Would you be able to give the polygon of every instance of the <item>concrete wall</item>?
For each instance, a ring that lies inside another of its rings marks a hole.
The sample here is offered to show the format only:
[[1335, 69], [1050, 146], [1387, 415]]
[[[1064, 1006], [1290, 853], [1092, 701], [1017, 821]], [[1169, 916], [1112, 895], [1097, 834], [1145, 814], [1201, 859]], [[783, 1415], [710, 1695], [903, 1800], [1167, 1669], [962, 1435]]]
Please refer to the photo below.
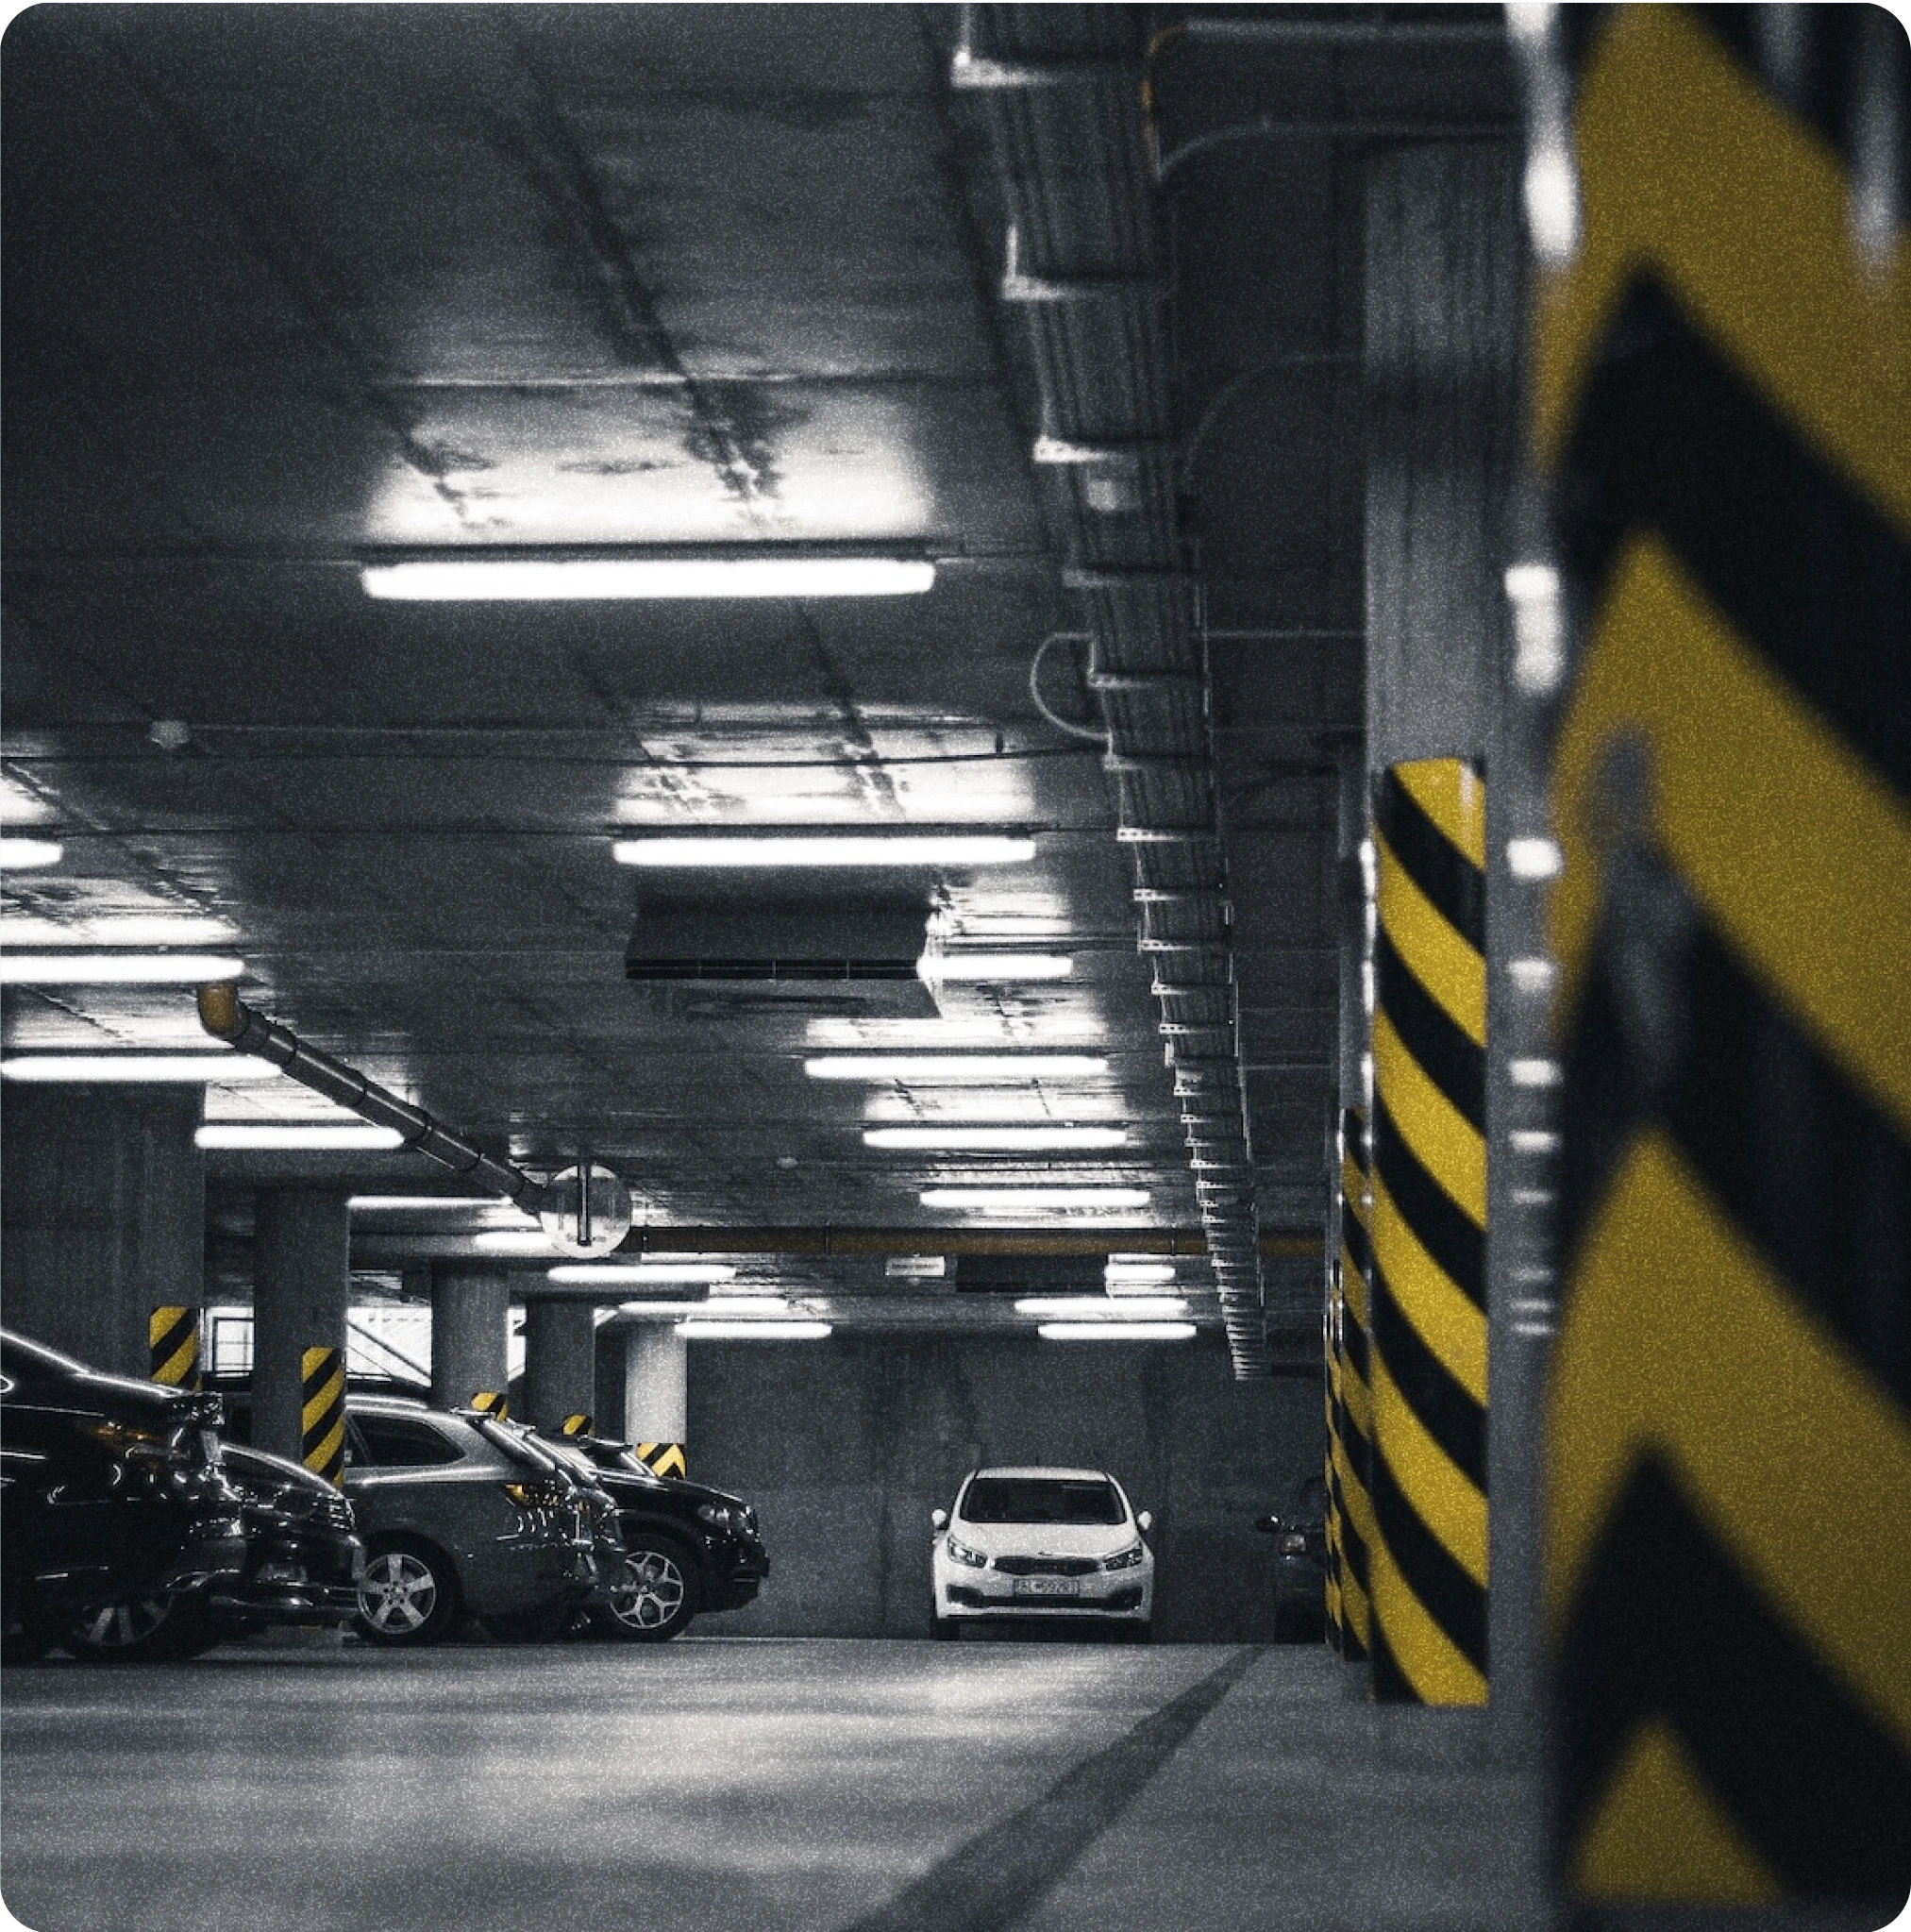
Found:
[[930, 1629], [930, 1511], [949, 1504], [963, 1473], [983, 1462], [1104, 1467], [1157, 1519], [1156, 1636], [1172, 1640], [1265, 1640], [1271, 1638], [1272, 1539], [1251, 1530], [1254, 1516], [1284, 1507], [1301, 1478], [1319, 1471], [1324, 1442], [1320, 1386], [1303, 1378], [1237, 1384], [1218, 1339], [1174, 1346], [1045, 1343], [1033, 1337], [945, 1338], [843, 1335], [818, 1344], [694, 1343], [690, 1349], [688, 1444], [692, 1477], [745, 1496], [759, 1509], [774, 1573], [755, 1605], [710, 1620], [710, 1630], [762, 1635], [926, 1635]]

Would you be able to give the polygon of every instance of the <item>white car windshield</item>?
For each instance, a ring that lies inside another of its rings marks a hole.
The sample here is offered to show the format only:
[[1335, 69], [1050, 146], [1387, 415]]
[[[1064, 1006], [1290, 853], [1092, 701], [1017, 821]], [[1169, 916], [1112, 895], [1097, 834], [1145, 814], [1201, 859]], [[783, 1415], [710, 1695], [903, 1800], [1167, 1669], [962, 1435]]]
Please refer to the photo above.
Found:
[[1119, 1525], [1127, 1520], [1123, 1504], [1114, 1485], [1106, 1480], [1022, 1477], [979, 1477], [969, 1485], [960, 1511], [964, 1521], [985, 1524]]

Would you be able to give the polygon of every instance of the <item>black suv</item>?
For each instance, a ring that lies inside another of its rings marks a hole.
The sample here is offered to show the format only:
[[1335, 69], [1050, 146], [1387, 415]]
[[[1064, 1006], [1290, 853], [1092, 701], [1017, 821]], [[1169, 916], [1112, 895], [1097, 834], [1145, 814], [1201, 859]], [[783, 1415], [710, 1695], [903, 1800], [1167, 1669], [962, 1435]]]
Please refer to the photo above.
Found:
[[59, 1643], [79, 1656], [126, 1659], [186, 1655], [218, 1639], [203, 1613], [210, 1592], [237, 1586], [248, 1557], [241, 1496], [221, 1471], [220, 1400], [99, 1372], [38, 1343], [0, 1334], [0, 1586], [4, 1586], [5, 1654], [9, 1661], [32, 1657]]
[[771, 1567], [752, 1510], [743, 1500], [695, 1483], [659, 1477], [637, 1457], [629, 1445], [596, 1436], [533, 1437], [546, 1451], [563, 1454], [609, 1492], [616, 1510], [626, 1554], [621, 1572], [609, 1577], [608, 1601], [589, 1606], [590, 1623], [602, 1634], [641, 1641], [665, 1641], [681, 1632], [698, 1612], [742, 1608], [755, 1598]]

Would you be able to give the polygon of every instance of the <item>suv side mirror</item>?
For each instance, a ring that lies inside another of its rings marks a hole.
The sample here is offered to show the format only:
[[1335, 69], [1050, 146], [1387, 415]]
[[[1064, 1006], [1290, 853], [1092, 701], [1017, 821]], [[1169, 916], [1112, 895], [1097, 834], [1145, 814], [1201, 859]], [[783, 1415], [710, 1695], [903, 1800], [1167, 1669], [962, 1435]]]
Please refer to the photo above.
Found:
[[1137, 1513], [1135, 1520], [1138, 1530], [1146, 1532], [1153, 1527], [1154, 1519], [1151, 1511], [1145, 1509]]
[[1278, 1533], [1282, 1527], [1281, 1519], [1275, 1515], [1270, 1515], [1255, 1520], [1253, 1525], [1254, 1529], [1262, 1533], [1270, 1534]]
[[948, 1512], [942, 1508], [937, 1508], [932, 1511], [930, 1520], [933, 1528], [938, 1532], [945, 1530], [950, 1521]]

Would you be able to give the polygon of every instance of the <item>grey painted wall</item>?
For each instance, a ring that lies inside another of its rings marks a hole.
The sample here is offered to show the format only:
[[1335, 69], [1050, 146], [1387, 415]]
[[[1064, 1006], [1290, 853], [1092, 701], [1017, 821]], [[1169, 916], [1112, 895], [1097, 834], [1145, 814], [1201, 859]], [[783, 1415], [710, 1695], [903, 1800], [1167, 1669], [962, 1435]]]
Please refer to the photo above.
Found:
[[1174, 1640], [1264, 1640], [1271, 1638], [1272, 1540], [1250, 1529], [1253, 1517], [1285, 1505], [1300, 1479], [1320, 1470], [1324, 1442], [1320, 1386], [1311, 1379], [1236, 1383], [1219, 1339], [1171, 1346], [1045, 1343], [1034, 1337], [944, 1338], [839, 1336], [816, 1344], [696, 1343], [690, 1348], [688, 1446], [692, 1477], [746, 1496], [759, 1509], [774, 1573], [755, 1605], [709, 1620], [711, 1631], [769, 1635], [928, 1635], [931, 1509], [948, 1504], [962, 1474], [981, 1462], [1070, 1464], [1107, 1468], [1157, 1520], [1157, 1638]]

